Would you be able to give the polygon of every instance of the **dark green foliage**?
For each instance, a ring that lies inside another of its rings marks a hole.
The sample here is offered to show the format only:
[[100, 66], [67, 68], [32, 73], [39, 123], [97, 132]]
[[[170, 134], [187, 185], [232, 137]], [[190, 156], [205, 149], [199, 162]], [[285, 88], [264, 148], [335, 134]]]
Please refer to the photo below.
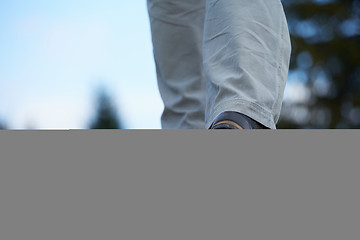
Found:
[[97, 98], [97, 110], [96, 115], [93, 121], [90, 125], [90, 129], [120, 129], [122, 128], [120, 122], [119, 123], [117, 112], [111, 101], [111, 99], [109, 95], [105, 90], [104, 88], [100, 88], [98, 89]]
[[[284, 0], [283, 2], [288, 21], [292, 44], [292, 54], [288, 82], [289, 86], [295, 83], [306, 87], [306, 93], [302, 99], [294, 101], [284, 101], [283, 108], [278, 128], [360, 128], [360, 1], [354, 0], [324, 0], [320, 1], [300, 0]], [[296, 88], [292, 92], [298, 93], [302, 89]]]

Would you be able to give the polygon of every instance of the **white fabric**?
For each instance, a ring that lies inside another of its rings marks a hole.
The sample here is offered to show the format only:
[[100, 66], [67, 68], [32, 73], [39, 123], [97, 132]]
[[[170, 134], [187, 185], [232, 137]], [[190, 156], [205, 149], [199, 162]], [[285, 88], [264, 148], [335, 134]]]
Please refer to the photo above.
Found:
[[267, 127], [274, 129], [279, 118], [285, 85], [288, 71], [291, 48], [290, 39], [286, 20], [282, 5], [280, 0], [148, 0], [148, 6], [159, 90], [165, 106], [161, 121], [163, 129], [195, 129], [208, 128], [213, 121], [222, 111], [235, 111], [245, 114]]

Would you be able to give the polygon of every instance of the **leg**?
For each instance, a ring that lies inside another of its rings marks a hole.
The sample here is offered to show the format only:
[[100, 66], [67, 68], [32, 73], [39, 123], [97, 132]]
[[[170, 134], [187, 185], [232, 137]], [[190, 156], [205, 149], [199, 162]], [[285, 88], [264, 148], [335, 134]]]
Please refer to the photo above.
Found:
[[288, 70], [291, 48], [289, 35], [285, 16], [280, 0], [207, 0], [206, 7], [204, 42], [204, 65], [207, 81], [206, 127], [207, 129], [220, 113], [227, 111], [235, 111], [246, 115], [268, 128], [275, 129], [279, 117]]
[[203, 30], [205, 10], [205, 0], [147, 0], [152, 34], [154, 56], [156, 65], [158, 83], [160, 94], [164, 103], [164, 111], [161, 118], [162, 128], [171, 129], [178, 129], [201, 128], [205, 128], [205, 98], [206, 90], [202, 62], [202, 50]]

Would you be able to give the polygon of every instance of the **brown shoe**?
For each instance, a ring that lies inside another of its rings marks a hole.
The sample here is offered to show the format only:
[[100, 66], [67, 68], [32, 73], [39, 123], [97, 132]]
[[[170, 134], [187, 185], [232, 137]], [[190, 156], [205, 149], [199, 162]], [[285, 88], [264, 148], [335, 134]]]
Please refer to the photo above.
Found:
[[249, 117], [243, 114], [236, 112], [232, 111], [228, 111], [220, 114], [214, 121], [211, 125], [209, 129], [268, 129], [268, 128]]

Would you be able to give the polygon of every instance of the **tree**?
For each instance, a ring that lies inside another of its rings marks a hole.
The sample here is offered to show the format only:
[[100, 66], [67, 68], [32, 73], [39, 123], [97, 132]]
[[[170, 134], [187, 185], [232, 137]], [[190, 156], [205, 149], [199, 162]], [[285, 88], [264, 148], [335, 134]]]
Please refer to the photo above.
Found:
[[96, 115], [90, 125], [90, 129], [121, 129], [122, 127], [119, 120], [118, 119], [118, 115], [115, 107], [114, 107], [110, 97], [108, 93], [105, 89], [104, 87], [100, 87], [97, 92], [97, 108]]
[[0, 118], [0, 129], [7, 129], [7, 127], [4, 121]]
[[360, 1], [356, 0], [284, 0], [283, 2], [288, 21], [292, 44], [292, 54], [288, 82], [289, 86], [293, 86], [292, 96], [288, 96], [288, 100], [284, 100], [282, 112], [277, 128], [360, 128]]

